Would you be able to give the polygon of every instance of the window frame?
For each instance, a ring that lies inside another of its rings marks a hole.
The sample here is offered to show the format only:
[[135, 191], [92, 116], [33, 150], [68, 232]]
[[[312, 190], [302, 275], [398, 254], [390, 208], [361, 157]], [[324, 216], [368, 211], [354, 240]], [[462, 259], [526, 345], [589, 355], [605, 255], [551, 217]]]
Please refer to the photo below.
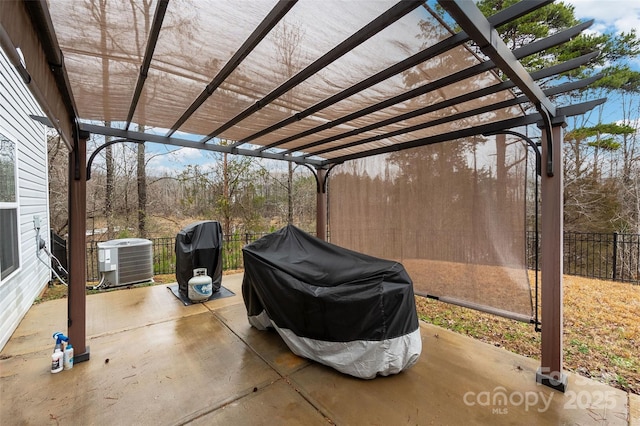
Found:
[[[0, 265], [0, 284], [4, 283], [14, 276], [19, 271], [22, 264], [21, 258], [20, 223], [20, 210], [19, 206], [18, 181], [19, 177], [18, 168], [18, 144], [15, 139], [0, 126], [0, 144], [2, 139], [9, 141], [13, 144], [13, 165], [14, 201], [0, 201], [0, 210], [5, 211], [13, 211], [15, 216], [15, 223], [12, 223], [13, 227], [9, 232], [12, 255], [13, 264], [3, 269], [5, 265]], [[2, 237], [0, 243], [0, 250], [2, 250], [4, 242], [8, 240], [5, 227], [3, 227]]]

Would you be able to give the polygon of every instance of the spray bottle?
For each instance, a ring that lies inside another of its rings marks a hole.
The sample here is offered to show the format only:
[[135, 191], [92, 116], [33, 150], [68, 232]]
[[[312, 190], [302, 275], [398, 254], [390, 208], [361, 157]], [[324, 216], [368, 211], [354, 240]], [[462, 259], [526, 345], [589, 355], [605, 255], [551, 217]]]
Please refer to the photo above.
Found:
[[73, 368], [74, 358], [74, 352], [72, 344], [69, 342], [65, 347], [63, 360], [64, 370], [68, 370]]
[[63, 342], [68, 342], [69, 340], [70, 339], [61, 332], [54, 332], [52, 337], [56, 340], [56, 344], [54, 349], [54, 353], [56, 349], [60, 349], [61, 352], [65, 351], [64, 350]]
[[63, 352], [58, 348], [57, 347], [52, 355], [51, 373], [57, 373], [63, 370]]
[[53, 337], [56, 341], [52, 358], [51, 373], [57, 373], [63, 370], [64, 366], [64, 346], [63, 342], [68, 342], [69, 338], [60, 332], [53, 333]]

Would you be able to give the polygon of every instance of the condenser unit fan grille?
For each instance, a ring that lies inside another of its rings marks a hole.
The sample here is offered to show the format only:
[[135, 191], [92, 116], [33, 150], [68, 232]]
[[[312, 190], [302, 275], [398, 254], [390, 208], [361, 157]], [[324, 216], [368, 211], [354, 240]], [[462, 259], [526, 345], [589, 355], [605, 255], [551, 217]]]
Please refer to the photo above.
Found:
[[103, 243], [98, 243], [99, 270], [102, 274], [103, 283], [102, 287], [111, 287], [127, 285], [149, 281], [153, 281], [153, 258], [152, 243], [150, 240], [135, 238], [127, 238], [108, 241]]

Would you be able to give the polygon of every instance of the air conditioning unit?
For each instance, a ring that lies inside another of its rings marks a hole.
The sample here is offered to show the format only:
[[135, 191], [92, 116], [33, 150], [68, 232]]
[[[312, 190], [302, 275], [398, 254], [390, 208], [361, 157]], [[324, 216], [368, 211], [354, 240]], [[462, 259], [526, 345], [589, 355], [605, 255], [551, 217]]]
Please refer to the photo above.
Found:
[[98, 270], [102, 275], [99, 287], [104, 288], [114, 287], [152, 281], [154, 273], [153, 268], [153, 254], [152, 243], [150, 240], [138, 238], [124, 238], [98, 243]]

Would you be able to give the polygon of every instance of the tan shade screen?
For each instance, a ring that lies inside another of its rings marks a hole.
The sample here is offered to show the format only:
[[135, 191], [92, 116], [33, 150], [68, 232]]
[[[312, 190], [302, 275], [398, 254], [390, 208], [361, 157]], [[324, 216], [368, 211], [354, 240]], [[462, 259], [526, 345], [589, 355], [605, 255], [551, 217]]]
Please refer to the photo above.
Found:
[[[224, 127], [297, 75], [398, 5], [397, 0], [355, 1], [333, 0], [299, 0], [286, 14], [194, 111], [187, 112], [194, 101], [209, 90], [208, 86], [277, 4], [276, 0], [254, 1], [175, 0], [168, 3], [139, 99], [133, 97], [139, 78], [157, 5], [153, 0], [139, 2], [58, 0], [49, 3], [51, 18], [55, 28], [80, 118], [86, 121], [104, 121], [115, 127], [122, 125], [132, 111], [131, 121], [161, 133], [175, 126], [181, 135], [192, 134], [197, 141], [212, 133], [225, 140], [241, 141], [271, 126], [276, 128], [249, 140], [255, 146], [270, 146], [327, 160], [383, 148], [523, 114], [517, 107], [496, 107], [496, 111], [473, 114], [468, 111], [514, 98], [512, 91], [497, 88], [493, 93], [463, 99], [453, 105], [437, 107], [440, 103], [502, 82], [488, 67], [453, 78], [457, 74], [482, 63], [465, 44], [436, 50], [421, 62], [388, 77], [279, 127], [278, 123], [325, 101], [452, 36], [430, 8], [418, 5], [308, 75], [295, 85], [234, 124]], [[431, 105], [432, 112], [393, 120]], [[467, 113], [463, 118], [447, 121], [449, 116]], [[432, 122], [430, 126], [403, 131], [417, 125]], [[344, 135], [351, 131], [360, 131], [353, 135]]]
[[412, 278], [416, 294], [437, 297], [442, 300], [526, 321], [532, 318], [532, 304], [525, 259], [525, 202], [526, 150], [522, 143], [505, 142], [505, 137], [478, 138], [468, 140], [458, 140], [375, 157], [351, 161], [335, 168], [330, 175], [329, 205], [330, 213], [330, 238], [332, 243], [372, 255], [402, 262]]

